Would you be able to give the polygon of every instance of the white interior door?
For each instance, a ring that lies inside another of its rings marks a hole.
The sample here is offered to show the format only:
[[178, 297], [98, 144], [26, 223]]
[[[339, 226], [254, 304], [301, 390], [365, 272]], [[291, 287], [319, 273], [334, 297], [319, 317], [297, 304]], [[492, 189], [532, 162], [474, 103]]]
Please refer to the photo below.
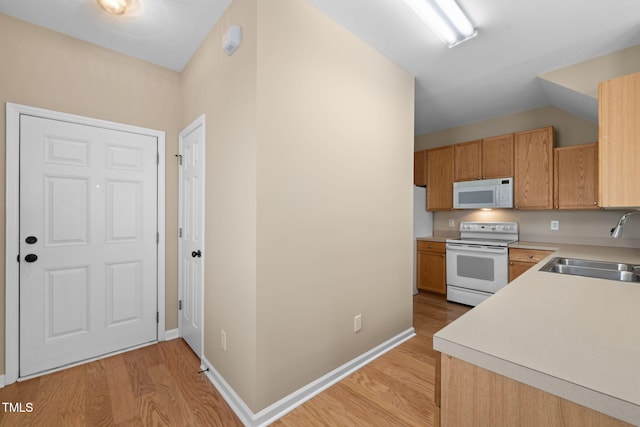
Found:
[[23, 115], [20, 119], [20, 334], [20, 376], [26, 376], [152, 341], [157, 340], [157, 238], [158, 210], [157, 161], [158, 143], [155, 137]]
[[179, 321], [180, 335], [200, 358], [202, 355], [203, 338], [204, 266], [205, 255], [204, 250], [204, 156], [205, 144], [204, 117], [202, 116], [180, 133], [179, 146], [180, 153], [179, 194], [180, 205], [179, 210], [180, 235], [179, 242]]

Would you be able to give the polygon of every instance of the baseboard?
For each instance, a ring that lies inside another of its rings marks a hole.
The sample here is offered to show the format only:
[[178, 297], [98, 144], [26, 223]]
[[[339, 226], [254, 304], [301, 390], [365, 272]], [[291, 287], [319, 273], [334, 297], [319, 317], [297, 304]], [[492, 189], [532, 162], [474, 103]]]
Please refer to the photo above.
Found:
[[165, 333], [165, 341], [167, 341], [179, 338], [179, 331], [176, 327], [176, 329], [168, 330]]
[[255, 414], [251, 410], [206, 358], [202, 359], [202, 369], [209, 369], [205, 374], [246, 427], [258, 427], [267, 426], [328, 388], [377, 358], [411, 338], [415, 336], [415, 328], [411, 327], [381, 344], [355, 358], [314, 381], [299, 389]]

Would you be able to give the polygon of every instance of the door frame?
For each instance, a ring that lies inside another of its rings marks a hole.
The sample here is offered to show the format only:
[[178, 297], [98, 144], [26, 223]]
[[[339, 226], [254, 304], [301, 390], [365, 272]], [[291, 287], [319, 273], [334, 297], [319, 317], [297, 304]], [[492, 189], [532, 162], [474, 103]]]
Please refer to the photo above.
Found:
[[[200, 298], [200, 315], [201, 323], [200, 346], [202, 354], [196, 355], [202, 360], [204, 353], [204, 298], [205, 294], [204, 267], [204, 261], [206, 260], [205, 239], [205, 195], [206, 197], [205, 184], [206, 167], [203, 167], [202, 184], [200, 190], [201, 205], [200, 209], [202, 237], [203, 251], [203, 257], [201, 263], [202, 282]], [[182, 156], [183, 139], [197, 128], [201, 126], [203, 135], [202, 150], [202, 161], [205, 162], [206, 146], [206, 121], [205, 114], [202, 114], [179, 133], [179, 142], [178, 148], [179, 156]], [[180, 236], [178, 239], [178, 300], [183, 300], [182, 261], [182, 240]], [[178, 194], [179, 206], [178, 221], [179, 227], [182, 227], [182, 217], [183, 213], [181, 192], [182, 178], [182, 169], [180, 165], [178, 167]], [[178, 316], [178, 332], [180, 337], [182, 337], [182, 317], [179, 309]]]
[[157, 185], [157, 224], [159, 236], [157, 251], [157, 309], [158, 315], [157, 332], [158, 341], [165, 341], [165, 193], [165, 132], [161, 131], [49, 110], [6, 102], [6, 208], [5, 231], [6, 246], [5, 251], [5, 284], [6, 288], [5, 317], [5, 384], [10, 384], [18, 380], [19, 368], [19, 266], [17, 259], [19, 252], [19, 197], [20, 181], [19, 177], [20, 127], [20, 115], [27, 115], [113, 130], [145, 135], [157, 138], [158, 154]]

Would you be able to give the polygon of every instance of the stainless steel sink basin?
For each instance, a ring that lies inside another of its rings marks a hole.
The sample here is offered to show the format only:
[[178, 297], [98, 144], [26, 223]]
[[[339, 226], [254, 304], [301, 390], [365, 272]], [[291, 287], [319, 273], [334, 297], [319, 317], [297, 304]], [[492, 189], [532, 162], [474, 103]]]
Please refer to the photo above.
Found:
[[634, 265], [621, 263], [597, 261], [557, 257], [552, 259], [544, 266], [539, 270], [550, 272], [596, 278], [628, 282], [640, 282], [640, 265]]

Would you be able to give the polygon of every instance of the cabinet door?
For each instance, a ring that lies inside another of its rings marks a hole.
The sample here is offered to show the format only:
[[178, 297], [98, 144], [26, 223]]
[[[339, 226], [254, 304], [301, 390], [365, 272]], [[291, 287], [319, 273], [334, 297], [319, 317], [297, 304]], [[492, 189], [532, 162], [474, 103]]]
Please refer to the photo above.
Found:
[[553, 209], [553, 126], [514, 134], [515, 146], [514, 200], [516, 209]]
[[421, 290], [446, 294], [446, 258], [445, 254], [438, 252], [434, 252], [418, 251], [417, 256], [417, 288]]
[[464, 143], [456, 144], [454, 146], [454, 181], [465, 181], [482, 179], [482, 173], [481, 169], [482, 163], [482, 140], [477, 140]]
[[453, 146], [446, 146], [427, 150], [427, 210], [431, 211], [444, 210], [451, 210], [453, 206], [454, 152]]
[[600, 191], [599, 204], [604, 207], [635, 207], [640, 206], [640, 169], [637, 164], [640, 157], [640, 144], [637, 139], [640, 134], [640, 72], [603, 82], [599, 86], [599, 139]]
[[554, 205], [556, 209], [591, 209], [598, 208], [597, 196], [598, 166], [597, 143], [587, 144], [554, 149]]
[[414, 186], [420, 186], [425, 187], [427, 184], [427, 151], [425, 150], [414, 152]]
[[509, 275], [508, 281], [510, 282], [514, 280], [525, 272], [532, 267], [534, 263], [515, 261], [509, 261], [508, 277]]
[[482, 139], [482, 171], [483, 179], [501, 178], [514, 177], [514, 134], [509, 134], [490, 138]]

